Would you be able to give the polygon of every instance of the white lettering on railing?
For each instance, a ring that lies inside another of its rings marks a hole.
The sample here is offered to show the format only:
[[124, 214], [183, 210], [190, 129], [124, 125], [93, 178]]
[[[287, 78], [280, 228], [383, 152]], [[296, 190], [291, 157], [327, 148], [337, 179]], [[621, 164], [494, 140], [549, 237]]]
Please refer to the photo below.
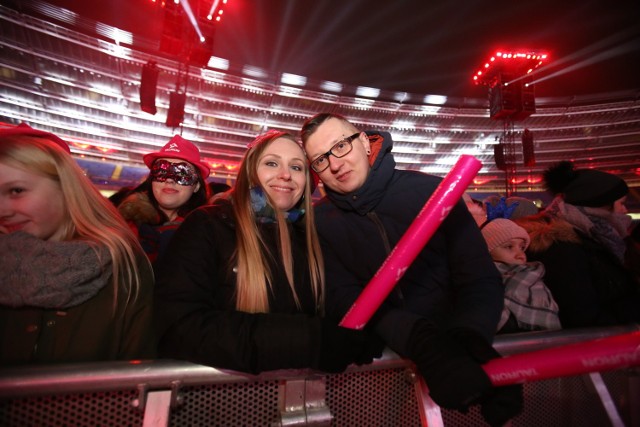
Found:
[[495, 381], [503, 381], [509, 379], [516, 379], [533, 377], [537, 377], [539, 374], [535, 368], [530, 368], [528, 369], [521, 369], [510, 372], [506, 372], [494, 374], [491, 375], [491, 379]]
[[640, 352], [635, 354], [622, 354], [589, 358], [582, 359], [583, 366], [588, 367], [601, 367], [605, 366], [610, 367], [621, 367], [627, 365], [636, 364], [640, 362]]

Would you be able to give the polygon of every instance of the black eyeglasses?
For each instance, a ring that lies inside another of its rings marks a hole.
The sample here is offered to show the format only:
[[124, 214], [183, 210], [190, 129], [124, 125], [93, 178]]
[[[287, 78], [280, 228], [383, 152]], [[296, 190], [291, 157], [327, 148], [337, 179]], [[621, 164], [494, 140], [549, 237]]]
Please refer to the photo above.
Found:
[[352, 141], [358, 137], [361, 132], [358, 132], [337, 142], [337, 143], [332, 146], [330, 150], [323, 154], [317, 157], [311, 162], [311, 166], [313, 170], [317, 173], [321, 172], [328, 168], [329, 164], [329, 156], [332, 155], [338, 158], [344, 157], [346, 155], [352, 150]]

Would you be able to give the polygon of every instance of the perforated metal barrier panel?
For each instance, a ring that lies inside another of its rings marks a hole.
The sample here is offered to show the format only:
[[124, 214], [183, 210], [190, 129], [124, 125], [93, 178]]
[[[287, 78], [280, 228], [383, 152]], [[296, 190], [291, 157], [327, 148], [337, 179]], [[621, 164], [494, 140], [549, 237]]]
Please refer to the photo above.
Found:
[[[274, 371], [255, 376], [174, 360], [129, 361], [7, 368], [0, 367], [0, 427], [148, 427], [177, 426], [227, 427], [248, 426], [281, 427], [293, 426], [340, 427], [375, 427], [452, 426], [486, 426], [476, 405], [466, 413], [440, 409], [431, 402], [417, 379], [413, 365], [387, 349], [381, 358], [366, 366], [352, 366], [344, 374], [328, 375], [308, 370]], [[530, 382], [524, 385], [524, 411], [511, 421], [514, 427], [616, 426], [640, 427], [640, 348], [625, 356], [635, 361], [631, 368]], [[624, 327], [522, 334], [496, 338], [495, 347], [504, 356], [626, 333], [637, 334], [638, 325]]]
[[138, 426], [142, 425], [143, 413], [133, 407], [130, 402], [137, 397], [137, 390], [129, 390], [101, 393], [76, 394], [48, 396], [0, 401], [0, 425], [4, 426], [27, 427], [57, 427]]
[[213, 427], [234, 426], [268, 426], [279, 418], [278, 399], [278, 381], [269, 381], [262, 383], [227, 384], [211, 386], [203, 386], [188, 388], [181, 393], [184, 399], [181, 406], [172, 411], [169, 425], [176, 426], [209, 426]]
[[331, 376], [327, 378], [327, 403], [334, 418], [331, 426], [420, 426], [420, 416], [413, 381], [407, 369], [400, 368], [393, 370], [372, 371]]
[[[328, 376], [326, 401], [333, 417], [331, 426], [380, 426], [399, 427], [422, 426], [412, 380], [405, 368], [359, 372]], [[143, 412], [133, 407], [131, 402], [138, 398], [138, 391], [134, 389], [100, 393], [70, 394], [0, 400], [0, 425], [10, 427], [50, 427], [143, 426]], [[180, 389], [181, 406], [171, 409], [170, 426], [267, 426], [278, 425], [279, 415], [278, 395], [279, 381], [272, 381], [220, 384], [186, 387]], [[525, 411], [513, 420], [513, 426], [604, 426], [611, 425], [587, 375], [525, 384]], [[626, 426], [633, 426], [629, 417], [630, 407], [638, 402], [629, 402], [629, 378], [637, 378], [638, 373], [631, 370], [622, 370], [602, 374]], [[476, 406], [467, 415], [454, 411], [442, 410], [444, 426], [486, 426]]]

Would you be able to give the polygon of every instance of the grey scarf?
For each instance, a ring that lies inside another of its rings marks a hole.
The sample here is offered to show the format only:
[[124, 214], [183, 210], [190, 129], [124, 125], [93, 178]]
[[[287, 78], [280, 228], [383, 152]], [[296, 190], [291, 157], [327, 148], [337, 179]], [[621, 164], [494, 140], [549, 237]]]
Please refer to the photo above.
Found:
[[0, 304], [16, 308], [29, 306], [34, 307], [56, 309], [67, 309], [85, 302], [94, 296], [111, 281], [112, 273], [110, 255], [106, 247], [97, 247], [81, 240], [52, 242], [42, 240], [24, 232], [15, 232], [0, 235]]

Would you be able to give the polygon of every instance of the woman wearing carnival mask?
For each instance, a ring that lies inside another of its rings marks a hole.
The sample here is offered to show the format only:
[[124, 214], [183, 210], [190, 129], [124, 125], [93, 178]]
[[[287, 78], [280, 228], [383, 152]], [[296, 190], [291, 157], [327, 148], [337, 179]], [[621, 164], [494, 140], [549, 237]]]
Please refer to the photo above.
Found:
[[324, 318], [324, 264], [315, 228], [311, 196], [310, 170], [303, 150], [292, 134], [270, 130], [250, 143], [239, 170], [235, 186], [212, 204], [193, 211], [175, 233], [165, 253], [163, 262], [157, 266], [155, 297], [156, 309], [156, 330], [160, 338], [159, 356], [186, 360], [219, 368], [254, 373], [277, 369], [312, 368], [330, 372], [341, 372], [351, 363], [368, 363], [376, 353], [365, 332], [342, 328]]
[[148, 257], [154, 264], [163, 252], [174, 231], [182, 222], [185, 216], [194, 209], [205, 204], [208, 198], [206, 180], [210, 172], [209, 166], [200, 160], [200, 153], [197, 146], [176, 134], [160, 151], [146, 154], [142, 157], [150, 172], [145, 181], [136, 188], [119, 204], [118, 209], [123, 216], [127, 220], [138, 237]]

